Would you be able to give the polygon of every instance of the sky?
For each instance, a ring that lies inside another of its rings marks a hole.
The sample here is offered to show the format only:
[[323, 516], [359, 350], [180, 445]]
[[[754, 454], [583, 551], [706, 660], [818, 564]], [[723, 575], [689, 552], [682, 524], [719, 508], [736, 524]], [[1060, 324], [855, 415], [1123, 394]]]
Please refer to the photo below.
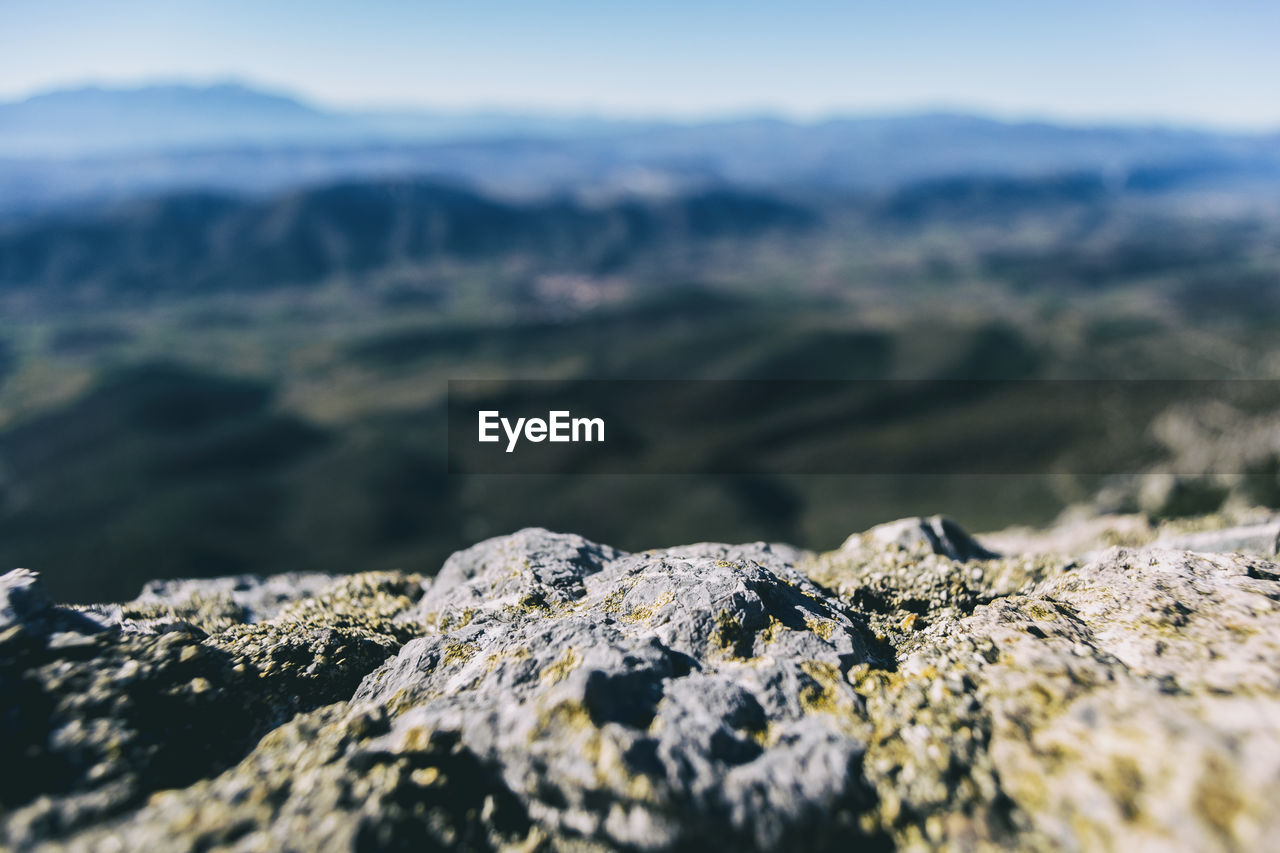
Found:
[[133, 85], [155, 82], [235, 80], [293, 93], [331, 107], [491, 108], [646, 117], [690, 117], [768, 112], [798, 118], [933, 108], [973, 110], [1004, 117], [1190, 124], [1247, 129], [1280, 128], [1280, 3], [1273, 0], [1113, 0], [964, 2], [957, 0], [726, 2], [719, 0], [453, 0], [449, 2], [294, 0], [175, 0], [104, 3], [99, 0], [8, 0], [0, 5], [0, 99], [12, 100], [53, 88], [90, 84]]

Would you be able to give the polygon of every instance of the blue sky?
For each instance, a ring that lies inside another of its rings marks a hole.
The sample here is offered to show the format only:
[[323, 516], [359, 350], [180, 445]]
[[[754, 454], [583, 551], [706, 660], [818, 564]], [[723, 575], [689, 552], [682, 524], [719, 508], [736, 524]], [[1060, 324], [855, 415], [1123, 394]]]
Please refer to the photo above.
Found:
[[1041, 116], [1080, 120], [1162, 121], [1251, 128], [1280, 127], [1280, 6], [1275, 0], [1152, 1], [885, 2], [658, 0], [643, 2], [564, 0], [417, 2], [298, 0], [182, 0], [106, 3], [94, 0], [11, 0], [0, 5], [0, 99], [65, 85], [234, 78], [304, 95], [324, 104], [341, 106], [488, 107], [648, 116], [689, 116], [771, 112], [800, 117], [938, 107], [972, 109], [1012, 117]]

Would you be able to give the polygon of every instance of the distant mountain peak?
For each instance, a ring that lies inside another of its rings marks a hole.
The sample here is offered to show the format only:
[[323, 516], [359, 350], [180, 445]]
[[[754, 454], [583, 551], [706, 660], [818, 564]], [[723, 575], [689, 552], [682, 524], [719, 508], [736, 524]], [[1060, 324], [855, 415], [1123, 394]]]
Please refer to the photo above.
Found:
[[54, 88], [34, 93], [26, 97], [2, 106], [26, 105], [54, 102], [109, 100], [119, 103], [131, 101], [138, 102], [167, 100], [177, 98], [197, 100], [232, 100], [244, 103], [270, 103], [311, 109], [302, 99], [285, 92], [252, 85], [237, 79], [226, 79], [204, 83], [178, 80], [139, 84], [124, 84], [114, 85], [95, 83]]
[[177, 82], [135, 86], [89, 85], [59, 89], [33, 95], [23, 100], [0, 105], [0, 153], [42, 152], [72, 154], [99, 151], [205, 146], [228, 143], [298, 141], [332, 136], [348, 126], [350, 119], [318, 109], [290, 95], [256, 88], [236, 80], [204, 84]]

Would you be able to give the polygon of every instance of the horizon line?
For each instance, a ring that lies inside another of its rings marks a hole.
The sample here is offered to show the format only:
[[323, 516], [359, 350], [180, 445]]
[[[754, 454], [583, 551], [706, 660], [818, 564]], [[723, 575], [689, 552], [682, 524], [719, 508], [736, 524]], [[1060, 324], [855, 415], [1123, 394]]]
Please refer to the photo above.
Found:
[[1161, 130], [1261, 137], [1280, 135], [1280, 118], [1259, 124], [1217, 121], [1186, 116], [1142, 115], [1077, 115], [1048, 108], [1007, 108], [959, 103], [943, 99], [891, 105], [833, 107], [817, 110], [794, 109], [775, 104], [735, 105], [663, 112], [586, 104], [573, 106], [539, 104], [517, 105], [480, 99], [468, 104], [415, 103], [327, 98], [292, 87], [233, 74], [211, 75], [161, 75], [132, 79], [90, 78], [43, 85], [18, 93], [0, 94], [0, 107], [13, 106], [47, 96], [88, 91], [123, 93], [169, 88], [200, 90], [233, 87], [264, 96], [284, 98], [317, 112], [338, 116], [475, 116], [694, 126], [742, 121], [772, 121], [799, 126], [813, 126], [832, 122], [933, 117], [973, 118], [1008, 125], [1049, 125], [1080, 130], [1105, 129]]

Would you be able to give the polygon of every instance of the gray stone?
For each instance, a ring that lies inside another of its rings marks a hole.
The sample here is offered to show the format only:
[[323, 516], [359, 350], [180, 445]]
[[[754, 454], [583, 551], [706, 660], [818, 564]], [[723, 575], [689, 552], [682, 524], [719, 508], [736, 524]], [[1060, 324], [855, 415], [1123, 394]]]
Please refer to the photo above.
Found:
[[47, 610], [53, 606], [38, 579], [36, 574], [25, 569], [16, 569], [0, 576], [0, 632]]
[[[864, 745], [840, 716], [856, 699], [842, 672], [872, 659], [871, 644], [849, 616], [825, 603], [818, 588], [778, 556], [782, 549], [704, 545], [628, 556], [542, 531], [525, 531], [466, 551], [466, 570], [442, 574], [419, 607], [459, 606], [459, 586], [471, 603], [477, 583], [495, 589], [497, 606], [477, 606], [466, 621], [427, 619], [422, 627], [434, 633], [406, 644], [396, 659], [366, 678], [352, 703], [385, 705], [398, 714], [386, 742], [396, 744], [410, 730], [457, 731], [468, 749], [503, 768], [503, 780], [540, 824], [556, 834], [591, 838], [613, 846], [657, 847], [738, 839], [739, 844], [765, 848], [860, 834], [853, 822], [862, 793], [856, 768]], [[773, 557], [777, 573], [750, 559], [730, 559], [747, 553]]]
[[243, 610], [243, 622], [250, 624], [264, 621], [275, 615], [289, 603], [314, 596], [333, 583], [334, 576], [320, 573], [287, 573], [273, 576], [242, 575], [207, 579], [174, 579], [149, 581], [132, 604], [136, 606], [161, 605], [181, 610], [197, 607], [201, 601], [227, 600]]
[[1280, 553], [1280, 517], [1265, 523], [1186, 533], [1158, 536], [1153, 543], [1156, 547], [1211, 553], [1239, 553], [1274, 556]]
[[542, 529], [530, 528], [508, 536], [491, 539], [453, 555], [446, 561], [414, 610], [401, 618], [447, 629], [450, 625], [468, 621], [478, 612], [498, 610], [514, 606], [537, 609], [558, 606], [581, 595], [584, 579], [621, 553], [575, 535], [551, 533]]
[[996, 556], [963, 530], [955, 521], [941, 516], [904, 519], [880, 525], [860, 534], [853, 535], [842, 545], [842, 550], [855, 550], [869, 547], [878, 550], [893, 546], [908, 550], [924, 549], [933, 554], [960, 561], [990, 559]]
[[[334, 580], [321, 594], [298, 601], [261, 625], [235, 624], [211, 633], [189, 625], [153, 632], [130, 630], [128, 617], [106, 630], [88, 614], [53, 606], [19, 606], [24, 621], [0, 633], [0, 696], [4, 697], [5, 736], [0, 741], [0, 804], [6, 812], [0, 841], [19, 848], [52, 838], [68, 837], [137, 808], [149, 793], [160, 788], [183, 787], [235, 764], [260, 736], [299, 713], [351, 695], [362, 677], [396, 651], [407, 635], [393, 620], [421, 592], [420, 577], [370, 573]], [[40, 600], [30, 575], [18, 577], [25, 601]]]
[[1280, 833], [1280, 565], [1262, 557], [1137, 546], [1099, 550], [1109, 537], [1158, 538], [1222, 533], [1248, 514], [1185, 520], [1175, 525], [1089, 523], [1088, 533], [1026, 531], [1002, 540], [1034, 545], [1076, 540], [1094, 554], [1052, 552], [997, 558], [949, 522], [911, 519], [858, 534], [839, 551], [817, 555], [784, 546], [703, 544], [628, 554], [573, 536], [533, 529], [481, 543], [452, 557], [434, 581], [387, 572], [340, 578], [280, 606], [234, 598], [239, 579], [154, 586], [137, 601], [93, 612], [113, 626], [77, 632], [55, 622], [89, 615], [49, 604], [30, 574], [7, 576], [0, 665], [8, 737], [0, 740], [0, 843], [13, 848], [122, 849], [346, 850], [388, 847], [483, 850], [742, 849], [1260, 849]]
[[105, 629], [110, 621], [100, 616], [54, 605], [36, 574], [26, 569], [16, 569], [0, 576], [0, 635], [6, 635], [10, 630], [23, 634], [52, 635], [68, 633], [79, 634], [91, 634]]

